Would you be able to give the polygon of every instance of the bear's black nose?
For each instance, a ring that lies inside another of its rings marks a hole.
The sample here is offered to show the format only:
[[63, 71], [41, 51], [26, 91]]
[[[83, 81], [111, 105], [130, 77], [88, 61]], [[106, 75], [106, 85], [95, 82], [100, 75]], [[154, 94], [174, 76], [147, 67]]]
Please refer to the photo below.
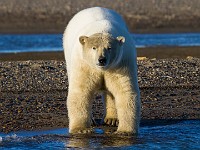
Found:
[[99, 57], [98, 62], [99, 60], [99, 65], [102, 66], [104, 66], [106, 63], [106, 57]]

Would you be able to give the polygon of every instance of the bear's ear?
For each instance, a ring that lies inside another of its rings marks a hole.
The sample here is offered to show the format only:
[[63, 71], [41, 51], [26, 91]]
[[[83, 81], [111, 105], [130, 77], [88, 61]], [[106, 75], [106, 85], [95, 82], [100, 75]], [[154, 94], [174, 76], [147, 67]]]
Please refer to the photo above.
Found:
[[83, 46], [88, 38], [87, 36], [80, 36], [79, 39], [79, 41]]
[[117, 40], [120, 44], [121, 46], [125, 41], [125, 37], [121, 36], [119, 36], [116, 38]]

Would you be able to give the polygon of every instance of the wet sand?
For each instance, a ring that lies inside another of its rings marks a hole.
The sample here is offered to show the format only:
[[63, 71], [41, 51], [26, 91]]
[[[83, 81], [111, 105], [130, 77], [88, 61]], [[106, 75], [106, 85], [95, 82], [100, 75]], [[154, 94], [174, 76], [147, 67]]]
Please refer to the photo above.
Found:
[[[138, 57], [145, 57], [150, 59], [155, 58], [159, 59], [174, 58], [187, 58], [188, 56], [200, 58], [200, 47], [196, 46], [184, 47], [174, 47], [170, 46], [172, 47], [155, 47], [141, 48], [137, 48], [137, 53]], [[0, 61], [15, 61], [34, 60], [64, 60], [64, 55], [63, 51], [58, 51], [60, 52], [35, 52], [17, 53], [0, 53]]]
[[[63, 52], [57, 53], [48, 53], [40, 54], [42, 60], [27, 60], [29, 55], [21, 57], [19, 61], [15, 61], [19, 59], [18, 54], [15, 55], [9, 54], [4, 61], [0, 61], [0, 106], [1, 110], [0, 121], [0, 132], [7, 132], [19, 130], [30, 130], [61, 127], [67, 127], [68, 123], [66, 105], [68, 86], [65, 63], [63, 60]], [[200, 119], [200, 77], [200, 58], [188, 57], [186, 58], [177, 58], [171, 59], [167, 58], [163, 59], [144, 59], [138, 60], [138, 79], [141, 93], [142, 107], [142, 122], [155, 123], [159, 120], [184, 119]], [[97, 97], [93, 106], [93, 114], [95, 119], [102, 119], [103, 109], [100, 97]], [[56, 60], [50, 60], [53, 55]]]

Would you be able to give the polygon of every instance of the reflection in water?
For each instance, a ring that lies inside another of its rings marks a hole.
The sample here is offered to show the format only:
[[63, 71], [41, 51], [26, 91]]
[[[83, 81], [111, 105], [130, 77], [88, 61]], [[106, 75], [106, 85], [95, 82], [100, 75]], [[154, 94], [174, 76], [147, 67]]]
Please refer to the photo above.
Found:
[[106, 133], [111, 130], [116, 130], [109, 127], [104, 127], [101, 129], [96, 128], [95, 133], [86, 135], [69, 135], [68, 130], [64, 129], [59, 129], [44, 131], [39, 131], [19, 132], [7, 134], [0, 133], [0, 139], [1, 137], [0, 145], [0, 149], [6, 150], [15, 149], [25, 150], [26, 149], [69, 149], [80, 148], [93, 149], [97, 148], [122, 149], [139, 149], [143, 150], [156, 149], [169, 149], [167, 148], [176, 149], [200, 149], [200, 120], [187, 120], [185, 121], [177, 122], [173, 122], [174, 124], [169, 122], [168, 123], [153, 125], [155, 126], [149, 125], [143, 126], [140, 128], [140, 132], [139, 136], [122, 136], [111, 134], [113, 133]]
[[66, 143], [66, 147], [69, 148], [92, 148], [109, 147], [115, 147], [132, 146], [139, 143], [140, 142], [136, 140], [138, 139], [134, 137], [118, 137], [102, 136], [96, 136], [91, 137], [75, 137], [69, 138], [67, 142]]
[[141, 139], [139, 139], [135, 136], [122, 136], [110, 134], [100, 134], [94, 133], [96, 134], [86, 135], [73, 135], [68, 139], [66, 141], [65, 146], [68, 148], [94, 148], [117, 147], [132, 146], [136, 144], [142, 143]]

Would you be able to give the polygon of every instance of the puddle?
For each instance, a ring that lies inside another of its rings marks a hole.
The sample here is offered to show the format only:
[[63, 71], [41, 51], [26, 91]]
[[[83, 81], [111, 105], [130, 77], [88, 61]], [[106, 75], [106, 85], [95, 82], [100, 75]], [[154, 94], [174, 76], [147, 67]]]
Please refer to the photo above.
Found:
[[200, 120], [187, 120], [176, 123], [163, 124], [149, 125], [145, 125], [140, 128], [140, 134], [136, 137], [115, 136], [111, 134], [105, 134], [104, 131], [110, 128], [108, 127], [102, 129], [98, 128], [95, 128], [95, 133], [88, 135], [79, 135], [73, 136], [68, 134], [68, 129], [66, 128], [50, 130], [36, 131], [22, 131], [6, 134], [0, 132], [0, 149], [4, 150], [13, 149], [11, 150], [42, 149], [68, 149], [81, 148], [92, 149], [96, 148], [113, 149], [167, 149], [200, 149]]

